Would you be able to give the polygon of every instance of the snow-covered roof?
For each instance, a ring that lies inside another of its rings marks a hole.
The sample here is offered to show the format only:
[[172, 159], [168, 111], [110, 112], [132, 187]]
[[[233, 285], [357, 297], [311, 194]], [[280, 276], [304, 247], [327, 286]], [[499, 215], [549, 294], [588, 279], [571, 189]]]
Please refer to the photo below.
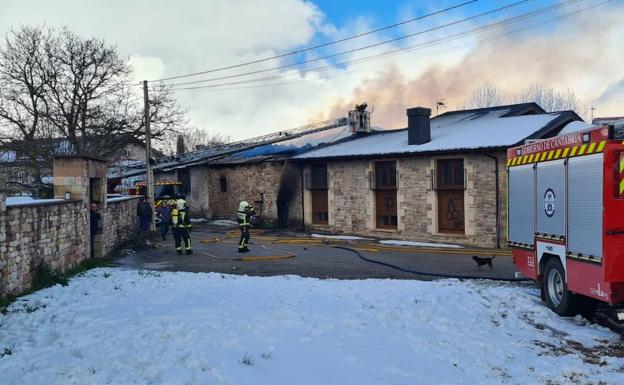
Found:
[[558, 136], [569, 134], [574, 132], [586, 130], [596, 126], [582, 121], [575, 121], [568, 124], [559, 132]]
[[497, 109], [499, 110], [477, 112], [469, 111], [436, 117], [431, 120], [431, 142], [419, 145], [408, 145], [407, 129], [395, 130], [373, 134], [308, 152], [295, 157], [297, 159], [330, 158], [334, 157], [379, 155], [445, 151], [512, 146], [535, 134], [569, 114], [569, 112], [563, 112], [539, 114], [516, 116], [505, 116], [511, 111], [508, 109]]

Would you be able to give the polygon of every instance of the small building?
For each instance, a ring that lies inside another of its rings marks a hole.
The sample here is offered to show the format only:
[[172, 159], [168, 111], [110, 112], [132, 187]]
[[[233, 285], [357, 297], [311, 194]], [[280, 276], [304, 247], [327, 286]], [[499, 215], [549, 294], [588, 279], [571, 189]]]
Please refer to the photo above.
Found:
[[528, 141], [555, 136], [569, 123], [582, 120], [574, 111], [547, 113], [535, 103], [521, 104], [448, 112], [430, 119], [430, 109], [419, 107], [407, 109], [408, 127], [404, 129], [370, 132], [350, 140], [295, 156], [291, 161], [300, 164], [304, 175], [303, 216], [306, 228], [371, 236], [457, 243], [486, 247], [498, 247], [506, 243], [506, 148]]

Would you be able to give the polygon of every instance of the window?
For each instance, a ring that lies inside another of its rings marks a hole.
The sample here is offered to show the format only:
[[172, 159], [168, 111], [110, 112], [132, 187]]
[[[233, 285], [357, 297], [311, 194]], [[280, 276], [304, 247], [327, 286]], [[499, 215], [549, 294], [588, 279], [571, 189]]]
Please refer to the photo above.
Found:
[[376, 227], [380, 228], [397, 229], [397, 170], [395, 161], [375, 162], [375, 177], [374, 177], [376, 221]]
[[226, 193], [227, 191], [227, 178], [224, 176], [220, 176], [219, 180], [220, 188], [220, 192], [222, 193]]
[[386, 161], [382, 162], [375, 162], [375, 189], [378, 190], [385, 189], [392, 190], [396, 190], [397, 186], [397, 181], [396, 162], [392, 161], [389, 162]]
[[437, 166], [436, 183], [438, 203], [438, 231], [452, 233], [464, 233], [465, 229], [464, 218], [464, 195], [465, 183], [463, 159], [445, 159], [437, 161]]
[[310, 176], [309, 189], [311, 193], [312, 219], [312, 224], [328, 224], [328, 187], [327, 164], [315, 164], [310, 167]]
[[178, 176], [180, 183], [181, 181], [182, 187], [181, 185], [182, 194], [187, 194], [191, 192], [191, 183], [190, 172], [189, 168], [183, 168], [178, 170]]
[[317, 164], [310, 167], [310, 180], [309, 189], [314, 190], [328, 190], [327, 164]]

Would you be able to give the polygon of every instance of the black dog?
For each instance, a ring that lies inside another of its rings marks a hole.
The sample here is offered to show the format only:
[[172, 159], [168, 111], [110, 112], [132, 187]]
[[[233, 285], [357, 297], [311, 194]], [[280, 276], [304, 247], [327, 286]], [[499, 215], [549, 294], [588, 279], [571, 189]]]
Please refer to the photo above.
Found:
[[477, 264], [478, 271], [479, 270], [481, 270], [481, 266], [486, 265], [488, 265], [491, 271], [493, 269], [493, 265], [492, 261], [495, 257], [495, 255], [494, 255], [490, 258], [474, 256], [472, 258]]

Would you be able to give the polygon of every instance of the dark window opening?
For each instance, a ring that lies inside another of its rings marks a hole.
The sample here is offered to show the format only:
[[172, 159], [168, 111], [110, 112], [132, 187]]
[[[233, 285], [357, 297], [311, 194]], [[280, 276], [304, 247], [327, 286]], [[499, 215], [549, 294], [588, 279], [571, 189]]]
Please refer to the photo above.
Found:
[[314, 190], [327, 190], [328, 186], [327, 165], [325, 164], [318, 164], [310, 166], [310, 180], [309, 189]]
[[221, 176], [219, 179], [220, 188], [220, 192], [224, 193], [227, 192], [227, 179], [225, 176]]
[[182, 184], [181, 189], [182, 194], [187, 194], [191, 192], [191, 186], [190, 169], [188, 168], [178, 169], [178, 176], [179, 180]]
[[375, 189], [397, 189], [397, 178], [396, 161], [389, 161], [387, 162], [379, 162], [375, 163]]
[[463, 190], [465, 186], [463, 159], [446, 159], [437, 161], [437, 190]]

